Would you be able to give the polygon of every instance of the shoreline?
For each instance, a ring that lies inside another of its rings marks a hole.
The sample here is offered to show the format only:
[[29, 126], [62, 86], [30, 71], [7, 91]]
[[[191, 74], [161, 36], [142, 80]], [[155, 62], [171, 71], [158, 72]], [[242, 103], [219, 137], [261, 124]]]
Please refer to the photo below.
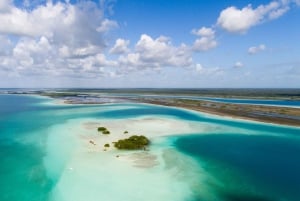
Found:
[[[300, 115], [300, 109], [281, 107], [266, 106], [256, 105], [236, 104], [218, 103], [210, 101], [197, 101], [199, 102], [213, 104], [217, 107], [203, 106], [204, 105], [187, 104], [180, 102], [165, 101], [153, 100], [143, 100], [139, 103], [147, 103], [157, 105], [174, 107], [187, 109], [208, 114], [212, 115], [216, 115], [222, 117], [226, 117], [235, 119], [248, 120], [257, 122], [270, 123], [280, 125], [291, 126], [296, 127], [300, 127]], [[275, 116], [281, 114], [274, 112], [274, 108], [276, 110], [296, 110], [295, 113], [299, 115], [294, 117], [299, 118], [299, 119], [285, 118], [281, 116]], [[261, 114], [257, 113], [251, 113], [251, 111], [247, 111], [239, 108], [244, 108], [265, 109], [271, 111], [268, 115], [262, 112]], [[229, 109], [220, 108], [225, 105], [228, 106], [228, 105], [233, 106]], [[233, 111], [232, 107], [234, 107]], [[184, 102], [187, 100], [183, 101]]]
[[64, 100], [62, 104], [71, 105], [98, 105], [116, 103], [124, 103], [128, 102], [135, 103], [142, 103], [158, 105], [163, 106], [168, 106], [187, 109], [208, 114], [215, 115], [222, 117], [227, 117], [235, 119], [248, 120], [257, 122], [270, 123], [280, 125], [291, 126], [300, 128], [300, 108], [281, 106], [254, 105], [246, 104], [224, 103], [212, 101], [202, 100], [178, 99], [174, 98], [160, 99], [148, 97], [139, 97], [137, 98], [127, 97], [121, 99], [120, 102], [84, 102], [84, 100], [78, 100], [74, 101], [70, 100]]
[[[208, 114], [215, 115], [222, 117], [227, 117], [235, 119], [248, 120], [257, 122], [270, 123], [280, 125], [291, 126], [300, 128], [300, 108], [281, 106], [256, 105], [244, 104], [226, 103], [204, 100], [178, 99], [174, 98], [170, 98], [160, 99], [149, 97], [124, 97], [120, 98], [113, 97], [113, 101], [99, 101], [87, 102], [83, 99], [67, 99], [54, 97], [50, 96], [46, 96], [58, 101], [60, 105], [101, 105], [105, 104], [126, 103], [145, 103], [164, 106], [168, 106], [187, 109]], [[44, 97], [44, 95], [38, 95]]]

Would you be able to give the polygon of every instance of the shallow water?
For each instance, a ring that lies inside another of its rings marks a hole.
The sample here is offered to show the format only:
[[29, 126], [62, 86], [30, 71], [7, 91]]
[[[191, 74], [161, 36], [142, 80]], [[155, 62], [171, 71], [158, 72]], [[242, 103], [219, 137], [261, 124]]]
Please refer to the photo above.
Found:
[[[299, 176], [300, 162], [299, 158], [300, 150], [300, 128], [288, 127], [234, 120], [202, 114], [185, 110], [145, 104], [118, 104], [81, 106], [51, 104], [51, 99], [30, 96], [8, 95], [0, 95], [0, 199], [12, 201], [17, 200], [31, 201], [46, 200], [64, 201], [73, 200], [165, 200], [191, 201], [202, 200], [206, 201], [219, 200], [285, 200], [296, 201], [300, 199], [300, 180]], [[133, 130], [154, 133], [148, 157], [148, 162], [143, 162], [145, 156], [139, 152], [120, 152], [112, 150], [104, 153], [102, 147], [93, 148], [87, 143], [88, 139], [96, 137], [93, 129], [88, 129], [81, 125], [94, 121], [124, 125]], [[150, 123], [152, 119], [160, 119], [154, 125]], [[134, 122], [127, 126], [128, 120]], [[179, 127], [172, 126], [175, 122]]]

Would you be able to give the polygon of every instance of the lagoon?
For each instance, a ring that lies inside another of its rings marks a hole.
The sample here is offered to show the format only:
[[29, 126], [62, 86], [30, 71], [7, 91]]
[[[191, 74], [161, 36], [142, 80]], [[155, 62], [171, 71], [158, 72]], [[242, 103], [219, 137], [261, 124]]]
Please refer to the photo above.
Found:
[[[128, 103], [93, 105], [70, 105], [58, 104], [52, 99], [26, 95], [0, 95], [0, 151], [0, 172], [1, 176], [0, 185], [0, 200], [22, 200], [26, 201], [45, 200], [64, 201], [73, 200], [164, 200], [192, 201], [199, 200], [209, 201], [214, 200], [285, 200], [296, 201], [300, 199], [299, 176], [300, 132], [300, 128], [225, 118], [177, 108], [158, 106], [147, 104]], [[120, 151], [113, 148], [103, 151], [103, 144], [112, 142], [123, 136], [124, 129], [133, 134], [142, 134], [150, 138], [151, 144], [148, 151]], [[96, 128], [101, 124], [111, 129], [111, 136], [102, 136], [98, 134]], [[96, 145], [88, 143], [92, 139]]]

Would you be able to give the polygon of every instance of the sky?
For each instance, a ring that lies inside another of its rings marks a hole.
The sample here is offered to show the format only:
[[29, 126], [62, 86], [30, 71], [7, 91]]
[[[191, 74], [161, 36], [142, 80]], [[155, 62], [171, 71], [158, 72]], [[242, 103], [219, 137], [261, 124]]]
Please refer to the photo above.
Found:
[[220, 0], [216, 1], [200, 0], [99, 0], [0, 0], [0, 88], [18, 87], [42, 88], [46, 87], [63, 88], [67, 87], [116, 88], [276, 88], [300, 88], [300, 0]]

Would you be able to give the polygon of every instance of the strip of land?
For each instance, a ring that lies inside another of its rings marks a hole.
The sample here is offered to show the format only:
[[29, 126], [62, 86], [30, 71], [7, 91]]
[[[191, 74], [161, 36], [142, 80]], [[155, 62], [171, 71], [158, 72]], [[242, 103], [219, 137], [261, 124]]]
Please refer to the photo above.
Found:
[[210, 101], [198, 100], [174, 99], [162, 99], [140, 98], [133, 99], [138, 102], [155, 104], [159, 105], [168, 106], [179, 107], [193, 110], [222, 116], [227, 116], [244, 119], [264, 122], [295, 126], [300, 126], [300, 108], [294, 108], [273, 106], [257, 105], [240, 104], [224, 103]]
[[[300, 100], [300, 89], [266, 89], [262, 90], [258, 89], [208, 89], [210, 90], [202, 89], [197, 90], [179, 89], [160, 89], [162, 90], [154, 89], [153, 90], [122, 89], [107, 90], [101, 89], [85, 89], [81, 90], [77, 89], [69, 90], [37, 91], [34, 94], [46, 96], [58, 99], [67, 104], [98, 104], [111, 103], [130, 102], [147, 103], [168, 106], [179, 107], [217, 115], [263, 122], [287, 125], [296, 126], [300, 127], [300, 108], [294, 107], [260, 105], [231, 103], [217, 102], [209, 100], [199, 100], [184, 98], [186, 99], [179, 98], [180, 96], [189, 95], [193, 95], [201, 97], [209, 96], [212, 97], [230, 97], [250, 99], [255, 99], [259, 97], [263, 100], [267, 99], [286, 100]], [[156, 96], [161, 94], [167, 95], [170, 97]]]
[[[275, 106], [260, 105], [246, 104], [226, 103], [210, 101], [206, 100], [196, 100], [173, 98], [164, 98], [142, 97], [122, 97], [119, 101], [122, 102], [130, 102], [147, 103], [166, 106], [178, 107], [197, 111], [216, 115], [225, 116], [256, 121], [279, 124], [285, 125], [296, 126], [300, 127], [300, 108], [296, 108]], [[98, 102], [97, 99], [93, 99], [93, 101], [87, 101], [87, 97], [82, 99], [78, 97], [74, 99], [71, 98], [64, 101], [64, 103], [69, 104], [101, 104], [105, 103], [118, 102], [118, 97], [114, 97], [113, 101], [104, 102], [102, 97]], [[109, 99], [109, 97], [105, 97], [104, 99]]]

